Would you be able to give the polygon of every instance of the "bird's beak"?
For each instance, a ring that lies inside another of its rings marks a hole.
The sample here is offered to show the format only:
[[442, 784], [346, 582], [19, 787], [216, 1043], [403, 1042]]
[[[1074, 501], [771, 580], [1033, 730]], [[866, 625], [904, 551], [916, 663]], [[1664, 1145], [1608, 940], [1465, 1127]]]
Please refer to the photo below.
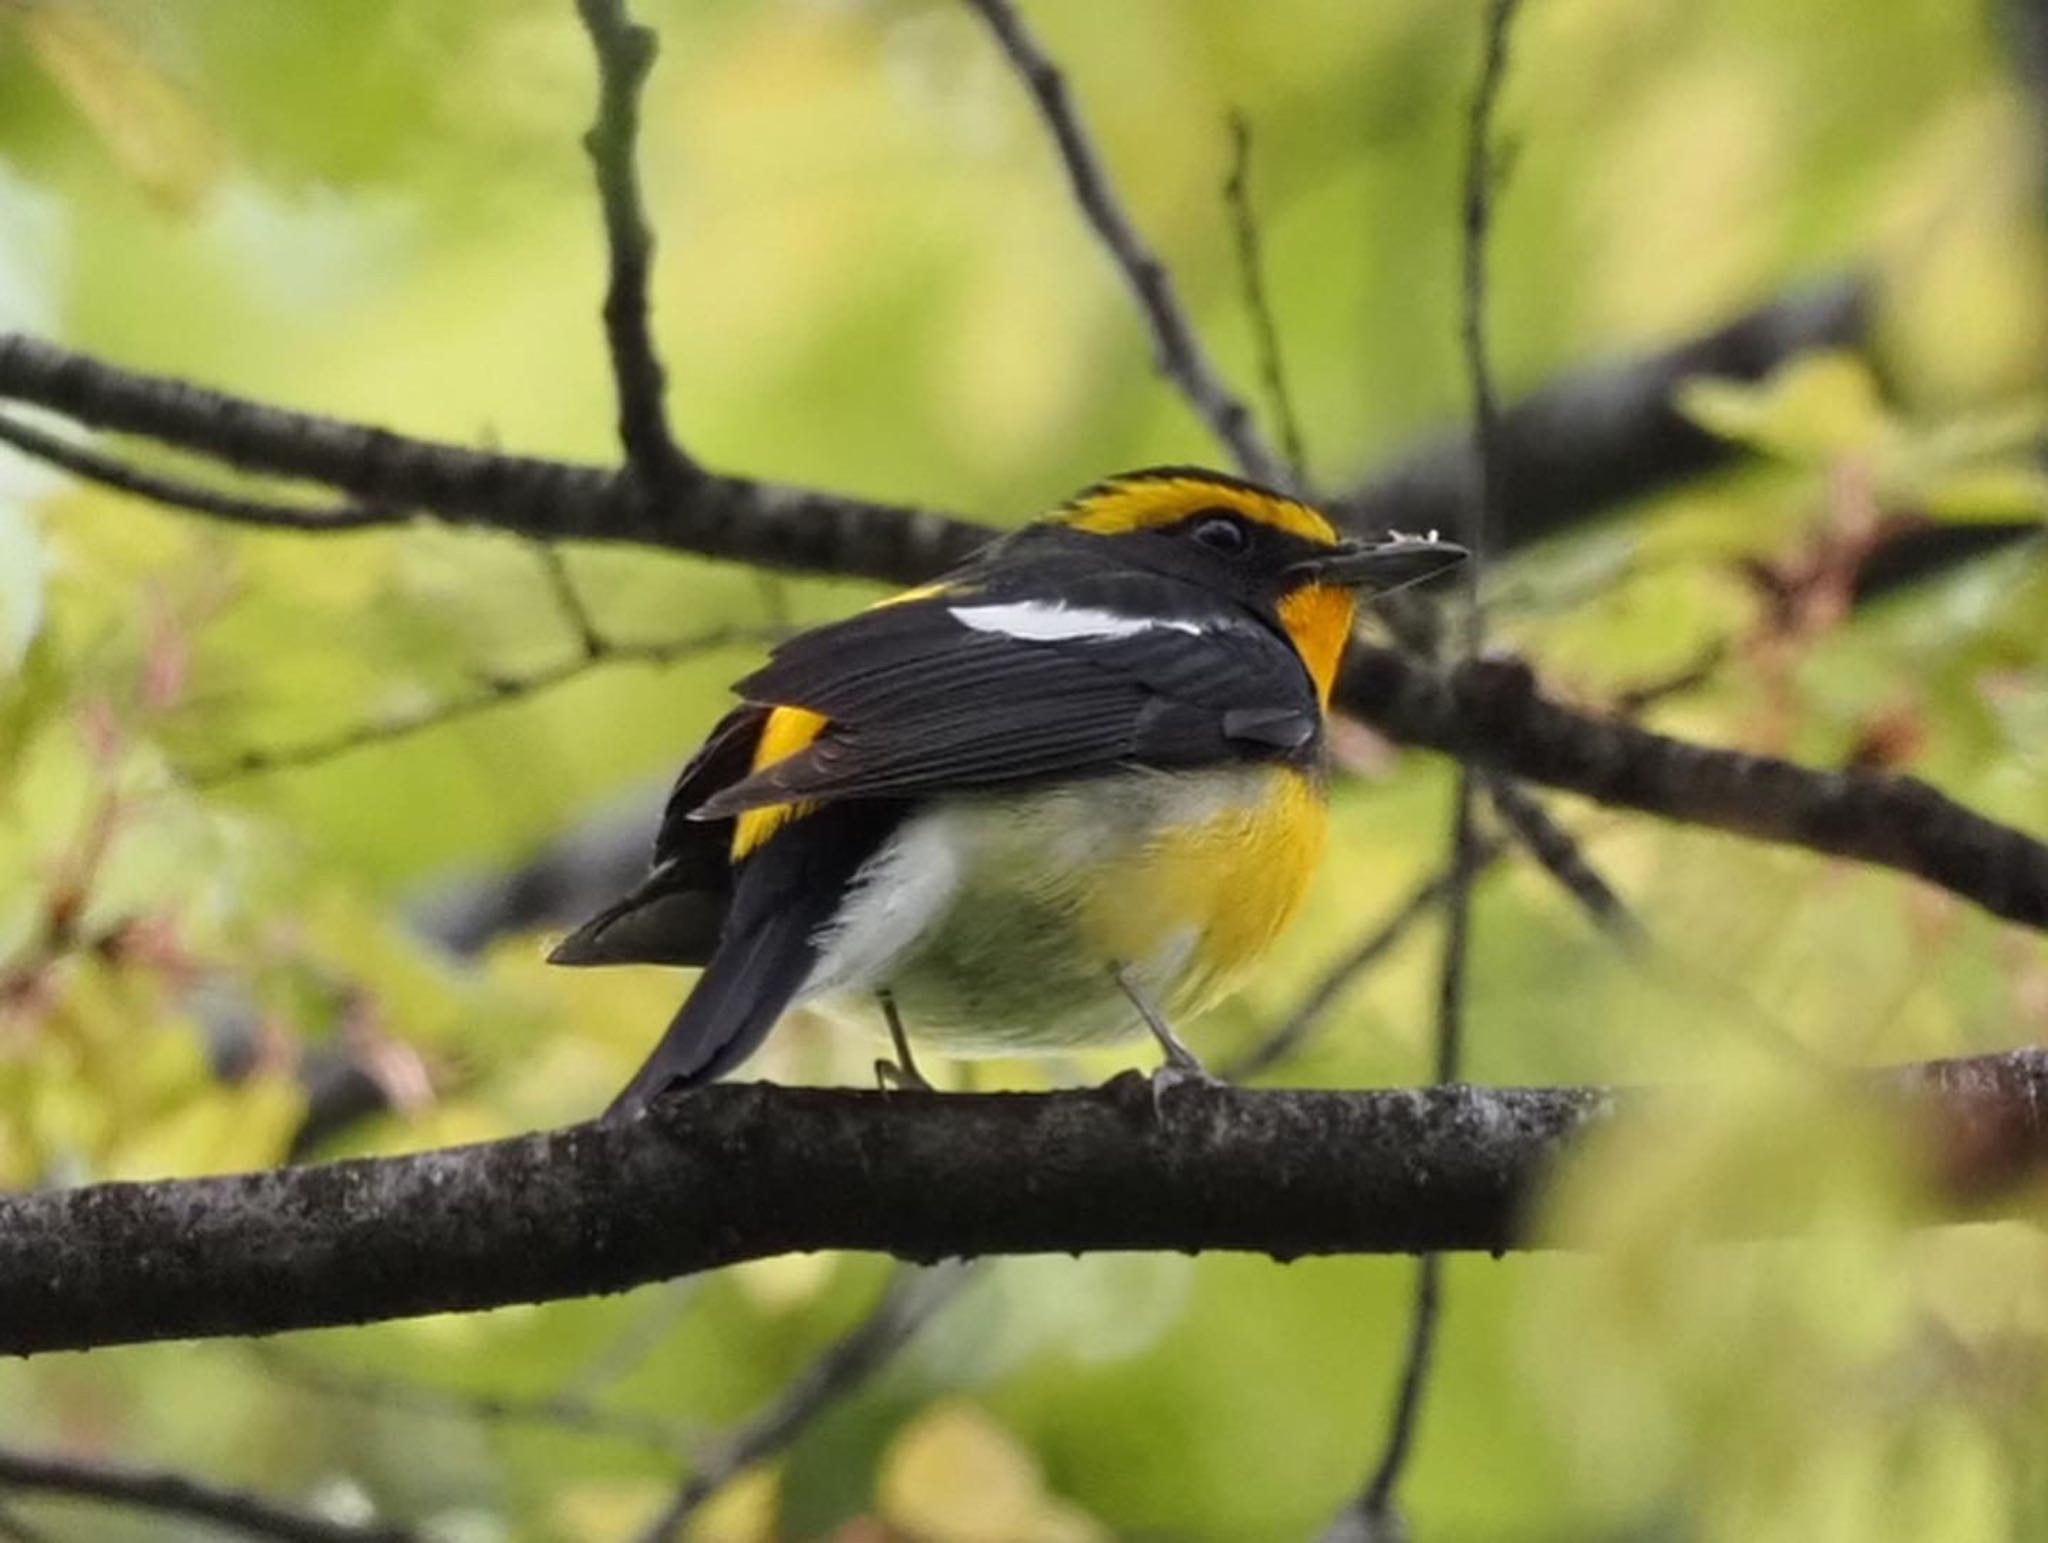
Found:
[[1470, 555], [1460, 544], [1438, 538], [1434, 533], [1422, 537], [1391, 532], [1383, 541], [1350, 540], [1296, 566], [1295, 571], [1318, 582], [1385, 590], [1407, 587], [1458, 565]]

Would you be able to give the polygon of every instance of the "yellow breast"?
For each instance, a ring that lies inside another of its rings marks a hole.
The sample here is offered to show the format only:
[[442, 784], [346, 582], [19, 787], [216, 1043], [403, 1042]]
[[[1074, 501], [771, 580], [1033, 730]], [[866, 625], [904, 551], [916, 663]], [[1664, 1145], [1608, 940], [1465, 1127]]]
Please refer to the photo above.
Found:
[[1184, 970], [1167, 988], [1166, 1010], [1178, 1014], [1195, 1014], [1233, 987], [1297, 915], [1327, 840], [1327, 809], [1319, 788], [1306, 773], [1286, 766], [1218, 774], [1213, 807], [1189, 810], [1190, 819], [1160, 821], [1135, 859], [1103, 864], [1092, 872], [1085, 901], [1090, 917], [1089, 932], [1120, 960], [1159, 959], [1184, 938], [1188, 945]]

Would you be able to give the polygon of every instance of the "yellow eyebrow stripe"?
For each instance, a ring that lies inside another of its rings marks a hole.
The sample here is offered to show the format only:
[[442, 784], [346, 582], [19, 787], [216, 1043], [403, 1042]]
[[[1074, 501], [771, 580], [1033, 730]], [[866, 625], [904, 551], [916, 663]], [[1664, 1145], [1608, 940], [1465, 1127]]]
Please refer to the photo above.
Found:
[[1254, 488], [1190, 476], [1145, 476], [1109, 481], [1080, 495], [1059, 517], [1072, 528], [1099, 535], [1117, 535], [1170, 525], [1202, 509], [1225, 508], [1247, 519], [1320, 544], [1334, 544], [1340, 537], [1324, 514], [1296, 500]]

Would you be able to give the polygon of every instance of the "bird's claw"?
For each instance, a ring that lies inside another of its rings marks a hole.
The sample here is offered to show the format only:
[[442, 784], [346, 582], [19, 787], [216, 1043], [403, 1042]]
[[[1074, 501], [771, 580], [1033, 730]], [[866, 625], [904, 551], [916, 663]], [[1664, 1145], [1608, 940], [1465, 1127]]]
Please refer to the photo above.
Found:
[[879, 1089], [884, 1092], [896, 1091], [937, 1092], [935, 1086], [917, 1070], [914, 1063], [902, 1063], [884, 1057], [875, 1059], [874, 1071]]

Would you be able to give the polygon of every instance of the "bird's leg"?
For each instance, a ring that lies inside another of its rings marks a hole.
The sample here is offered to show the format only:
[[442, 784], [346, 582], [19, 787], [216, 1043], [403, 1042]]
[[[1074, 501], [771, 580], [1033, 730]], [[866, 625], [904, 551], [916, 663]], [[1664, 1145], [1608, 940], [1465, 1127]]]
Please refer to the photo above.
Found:
[[1124, 966], [1119, 962], [1111, 962], [1110, 976], [1139, 1014], [1164, 1053], [1166, 1061], [1156, 1078], [1171, 1082], [1187, 1080], [1211, 1083], [1218, 1081], [1128, 977]]
[[885, 1091], [892, 1088], [931, 1092], [936, 1090], [917, 1068], [893, 993], [884, 987], [875, 993], [887, 1024], [896, 1059], [878, 1058], [874, 1064], [878, 1083]]

